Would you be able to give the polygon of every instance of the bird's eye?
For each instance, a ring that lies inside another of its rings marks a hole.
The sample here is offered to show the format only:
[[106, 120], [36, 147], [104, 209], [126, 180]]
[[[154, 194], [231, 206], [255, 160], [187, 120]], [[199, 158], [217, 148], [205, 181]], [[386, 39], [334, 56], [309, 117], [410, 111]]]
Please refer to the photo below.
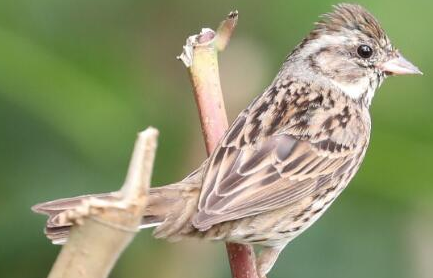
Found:
[[373, 55], [373, 51], [371, 47], [367, 45], [360, 45], [357, 50], [358, 55], [363, 58], [369, 58]]

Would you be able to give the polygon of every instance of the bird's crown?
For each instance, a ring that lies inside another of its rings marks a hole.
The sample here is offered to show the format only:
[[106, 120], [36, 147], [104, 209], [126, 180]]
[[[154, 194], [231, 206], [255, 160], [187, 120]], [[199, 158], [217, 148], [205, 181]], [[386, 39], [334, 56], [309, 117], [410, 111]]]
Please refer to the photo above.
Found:
[[374, 40], [383, 47], [389, 44], [390, 46], [390, 42], [385, 32], [378, 21], [373, 15], [360, 5], [343, 3], [334, 6], [333, 12], [322, 15], [322, 19], [316, 23], [314, 30], [309, 34], [313, 37], [322, 34], [332, 34], [344, 32], [358, 32], [363, 34]]

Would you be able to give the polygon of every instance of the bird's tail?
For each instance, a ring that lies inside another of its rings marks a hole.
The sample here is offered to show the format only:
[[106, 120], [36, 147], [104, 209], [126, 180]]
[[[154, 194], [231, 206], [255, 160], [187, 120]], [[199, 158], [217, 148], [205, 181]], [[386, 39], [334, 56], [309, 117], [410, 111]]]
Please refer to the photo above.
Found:
[[[149, 189], [148, 203], [143, 216], [140, 229], [159, 226], [154, 232], [156, 237], [172, 237], [181, 233], [185, 226], [189, 221], [196, 208], [200, 187], [200, 183], [189, 182], [184, 180], [183, 182], [156, 188]], [[45, 231], [46, 236], [55, 244], [62, 244], [66, 242], [72, 223], [63, 223], [60, 218], [61, 213], [67, 210], [76, 208], [86, 200], [93, 198], [101, 200], [114, 200], [118, 199], [119, 193], [105, 193], [101, 194], [87, 195], [70, 198], [60, 199], [39, 204], [32, 207], [33, 211], [39, 213], [48, 215]]]

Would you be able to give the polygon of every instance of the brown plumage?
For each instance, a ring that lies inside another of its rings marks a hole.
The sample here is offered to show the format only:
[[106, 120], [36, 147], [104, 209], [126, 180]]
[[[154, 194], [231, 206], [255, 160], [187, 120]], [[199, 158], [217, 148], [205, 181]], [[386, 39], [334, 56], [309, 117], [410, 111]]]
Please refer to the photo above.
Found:
[[[416, 68], [402, 57], [393, 47], [377, 20], [363, 8], [357, 5], [342, 4], [336, 7], [333, 13], [325, 15], [315, 28], [289, 56], [272, 84], [237, 117], [216, 149], [201, 167], [181, 182], [163, 187], [150, 189], [150, 203], [143, 218], [143, 227], [157, 226], [154, 232], [155, 237], [175, 240], [187, 237], [197, 237], [214, 240], [259, 244], [265, 247], [258, 259], [259, 274], [264, 275], [270, 270], [284, 246], [317, 220], [347, 185], [358, 169], [364, 157], [370, 138], [370, 122], [369, 107], [375, 91], [385, 77], [391, 74], [421, 73]], [[66, 209], [73, 208], [88, 196], [53, 201], [35, 206], [33, 210], [50, 215], [46, 229], [47, 237], [57, 242], [67, 237], [69, 226], [59, 225], [58, 215]], [[95, 195], [99, 198], [116, 198], [114, 194]]]

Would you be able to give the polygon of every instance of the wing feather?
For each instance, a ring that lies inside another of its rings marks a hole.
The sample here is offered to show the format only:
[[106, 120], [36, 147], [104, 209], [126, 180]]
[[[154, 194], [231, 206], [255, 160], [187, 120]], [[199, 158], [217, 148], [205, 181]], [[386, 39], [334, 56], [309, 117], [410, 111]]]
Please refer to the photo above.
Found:
[[[357, 143], [358, 137], [338, 130], [339, 135], [343, 134], [341, 141], [332, 136], [332, 130], [323, 130], [320, 125], [328, 127], [330, 112], [321, 111], [311, 93], [303, 98], [311, 98], [312, 106], [295, 106], [296, 99], [287, 99], [286, 95], [291, 96], [300, 88], [296, 87], [289, 95], [272, 88], [237, 118], [210, 159], [205, 170], [202, 189], [199, 201], [198, 211], [193, 220], [193, 225], [200, 230], [205, 230], [216, 224], [274, 210], [289, 205], [315, 193], [332, 179], [344, 174], [359, 163], [360, 149], [354, 147]], [[278, 118], [278, 125], [262, 124], [265, 116]], [[359, 129], [359, 125], [351, 126], [350, 122], [344, 125], [349, 129]], [[317, 126], [308, 127], [308, 118]], [[314, 117], [310, 114], [312, 110], [316, 108]], [[301, 92], [308, 93], [307, 87]], [[313, 134], [306, 133], [312, 130], [316, 132]], [[331, 127], [338, 129], [338, 124]], [[279, 92], [279, 96], [271, 95]], [[321, 102], [324, 98], [317, 97]], [[273, 102], [278, 98], [278, 104]], [[285, 100], [288, 104], [282, 104]]]

